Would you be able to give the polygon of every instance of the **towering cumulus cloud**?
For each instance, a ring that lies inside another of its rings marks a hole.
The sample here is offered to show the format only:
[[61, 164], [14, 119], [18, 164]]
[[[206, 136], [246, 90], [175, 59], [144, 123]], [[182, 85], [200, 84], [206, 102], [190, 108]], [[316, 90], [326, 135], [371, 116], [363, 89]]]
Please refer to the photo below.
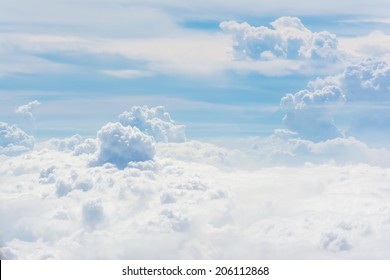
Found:
[[10, 125], [4, 122], [0, 122], [0, 154], [3, 153], [7, 155], [10, 155], [28, 150], [32, 148], [34, 144], [34, 138], [26, 133], [15, 125]]
[[281, 101], [281, 107], [287, 112], [283, 120], [288, 129], [298, 133], [302, 137], [309, 140], [318, 141], [330, 139], [338, 137], [342, 135], [334, 123], [333, 116], [335, 110], [343, 105], [345, 101], [345, 96], [341, 90], [341, 89], [335, 86], [327, 86], [319, 90], [312, 92], [307, 90], [303, 90], [293, 94], [287, 94]]
[[[390, 100], [390, 66], [385, 60], [369, 58], [350, 65], [339, 75], [329, 76], [323, 79], [319, 78], [309, 83], [310, 90], [303, 90], [293, 94], [286, 94], [281, 100], [281, 108], [286, 111], [284, 123], [288, 129], [298, 133], [300, 137], [310, 140], [319, 141], [344, 136], [354, 137], [371, 143], [382, 144], [390, 127], [390, 114], [388, 108]], [[336, 117], [340, 118], [338, 123], [334, 122]]]
[[152, 108], [145, 106], [140, 107], [138, 106], [134, 106], [128, 111], [122, 113], [119, 117], [121, 124], [125, 126], [134, 126], [138, 128], [143, 132], [148, 135], [152, 136], [156, 141], [161, 142], [183, 142], [186, 140], [185, 131], [185, 126], [176, 124], [171, 118], [168, 112], [165, 112], [164, 107], [160, 106]]
[[98, 159], [98, 164], [111, 163], [120, 168], [125, 168], [130, 161], [145, 161], [153, 159], [155, 151], [153, 138], [141, 132], [138, 128], [130, 126], [124, 126], [120, 123], [108, 123], [99, 130], [97, 135], [99, 140]]
[[337, 52], [338, 42], [335, 35], [326, 31], [318, 32], [312, 32], [304, 26], [299, 18], [293, 17], [282, 17], [271, 23], [272, 29], [262, 26], [257, 27], [249, 25], [247, 22], [239, 23], [235, 21], [225, 21], [220, 24], [221, 29], [225, 32], [232, 35], [234, 42], [234, 46], [235, 54], [238, 59], [245, 59], [268, 60], [277, 58], [286, 59], [322, 59], [333, 60], [337, 58]]

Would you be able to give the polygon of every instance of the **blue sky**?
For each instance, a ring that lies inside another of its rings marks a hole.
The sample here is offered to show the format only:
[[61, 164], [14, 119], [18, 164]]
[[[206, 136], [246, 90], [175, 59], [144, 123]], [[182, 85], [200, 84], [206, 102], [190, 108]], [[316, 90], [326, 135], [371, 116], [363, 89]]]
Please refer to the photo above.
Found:
[[[340, 74], [346, 65], [357, 61], [357, 57], [382, 56], [375, 53], [363, 53], [365, 43], [369, 42], [368, 35], [375, 31], [381, 32], [382, 40], [388, 40], [389, 21], [386, 11], [389, 6], [388, 1], [373, 1], [368, 8], [364, 1], [319, 1], [309, 4], [302, 1], [274, 1], [270, 4], [263, 1], [196, 1], [192, 3], [177, 1], [64, 1], [2, 1], [0, 15], [1, 50], [0, 57], [4, 64], [0, 69], [0, 120], [26, 127], [25, 121], [13, 111], [19, 106], [37, 100], [42, 104], [34, 109], [35, 121], [33, 130], [36, 138], [70, 136], [77, 133], [83, 136], [93, 136], [99, 127], [109, 120], [115, 121], [120, 113], [135, 105], [165, 106], [174, 120], [187, 126], [187, 136], [192, 139], [271, 135], [274, 129], [285, 127], [282, 120], [284, 114], [279, 107], [281, 98], [288, 93], [295, 93], [308, 87], [307, 83], [317, 78]], [[269, 24], [283, 16], [290, 16], [299, 18], [308, 31], [312, 33], [326, 31], [337, 37], [338, 42], [343, 48], [343, 56], [348, 56], [353, 52], [360, 52], [352, 58], [345, 57], [333, 63], [329, 57], [324, 57], [318, 62], [312, 57], [261, 59], [254, 57], [239, 57], [234, 34], [221, 29], [220, 25], [222, 21], [246, 22], [253, 28], [261, 26], [273, 29]]]
[[0, 259], [390, 259], [390, 142], [390, 0], [329, 0], [325, 1], [289, 0], [191, 1], [169, 0], [0, 0]]

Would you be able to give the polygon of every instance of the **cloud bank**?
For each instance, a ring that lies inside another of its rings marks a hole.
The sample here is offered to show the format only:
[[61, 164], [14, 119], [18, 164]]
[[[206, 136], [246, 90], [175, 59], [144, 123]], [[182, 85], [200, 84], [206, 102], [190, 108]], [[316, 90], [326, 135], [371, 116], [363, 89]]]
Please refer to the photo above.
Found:
[[[190, 259], [245, 259], [249, 258], [296, 259], [386, 259], [390, 257], [387, 249], [390, 242], [387, 232], [390, 228], [390, 210], [388, 206], [390, 174], [388, 168], [363, 164], [348, 163], [341, 165], [330, 162], [295, 166], [255, 167], [251, 170], [243, 169], [240, 161], [222, 168], [221, 163], [201, 161], [206, 149], [212, 152], [213, 146], [194, 143], [200, 152], [183, 156], [182, 151], [187, 149], [188, 143], [157, 143], [157, 151], [154, 160], [119, 168], [114, 165], [89, 166], [91, 155], [39, 148], [27, 154], [3, 158], [0, 168], [1, 201], [0, 214], [2, 220], [0, 250], [2, 259]], [[319, 157], [330, 152], [312, 142], [312, 150]], [[333, 142], [335, 148], [333, 158], [338, 156], [339, 147]]]
[[[275, 134], [265, 139], [248, 139], [238, 144], [236, 148], [225, 148], [197, 141], [175, 142], [155, 141], [155, 135], [168, 135], [174, 126], [168, 114], [161, 108], [135, 107], [121, 115], [122, 122], [108, 123], [97, 132], [97, 137], [85, 139], [77, 135], [67, 139], [52, 139], [36, 144], [34, 150], [13, 156], [1, 155], [0, 176], [0, 216], [2, 223], [0, 230], [0, 255], [2, 259], [265, 259], [388, 259], [390, 240], [387, 233], [390, 229], [389, 186], [390, 173], [389, 169], [390, 153], [387, 149], [374, 149], [354, 138], [338, 138], [316, 142], [300, 138], [298, 133], [278, 129]], [[303, 115], [307, 107], [319, 106], [324, 114], [334, 105], [346, 100], [339, 87], [329, 86], [321, 90], [304, 92], [286, 97], [284, 106]], [[13, 145], [28, 142], [30, 138], [15, 127], [2, 123], [2, 145]], [[144, 123], [153, 120], [164, 128], [156, 131]]]

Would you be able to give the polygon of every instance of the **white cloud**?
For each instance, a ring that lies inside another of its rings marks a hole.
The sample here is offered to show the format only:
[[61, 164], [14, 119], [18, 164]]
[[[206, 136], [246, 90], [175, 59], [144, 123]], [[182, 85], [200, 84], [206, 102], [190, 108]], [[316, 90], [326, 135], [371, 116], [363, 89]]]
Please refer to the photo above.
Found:
[[318, 78], [308, 83], [309, 90], [303, 90], [293, 94], [286, 94], [281, 100], [281, 109], [286, 111], [284, 122], [288, 129], [299, 133], [301, 137], [312, 140], [321, 140], [330, 139], [344, 135], [354, 137], [372, 144], [388, 146], [385, 140], [388, 136], [388, 131], [390, 120], [389, 108], [390, 102], [390, 66], [385, 60], [378, 58], [367, 58], [355, 63], [349, 64], [342, 73], [324, 78]]
[[359, 36], [340, 38], [339, 43], [340, 41], [340, 48], [345, 50], [352, 51], [361, 56], [370, 57], [377, 57], [382, 58], [390, 62], [390, 56], [389, 58], [390, 48], [390, 36], [382, 32], [383, 31], [376, 30], [367, 35], [363, 36]]
[[[97, 73], [120, 78], [130, 78], [138, 76], [148, 77], [155, 74], [184, 75], [206, 77], [212, 73], [217, 74], [224, 70], [229, 59], [230, 40], [227, 36], [216, 33], [209, 34], [205, 32], [188, 32], [180, 34], [171, 34], [171, 37], [167, 37], [163, 34], [152, 38], [143, 38], [133, 37], [129, 38], [95, 37], [88, 35], [83, 37], [72, 35], [34, 35], [22, 33], [6, 33], [2, 35], [0, 41], [4, 41], [4, 47], [0, 50], [11, 64], [17, 60], [19, 66], [6, 67], [0, 68], [0, 74], [31, 73], [41, 73], [43, 69], [34, 64], [45, 65], [46, 68], [50, 67], [51, 71], [66, 73], [77, 70], [84, 71], [79, 65], [65, 59], [59, 62], [50, 58], [54, 55], [62, 56], [73, 55], [103, 57], [107, 62], [113, 54], [122, 57], [122, 61], [128, 63], [130, 70], [119, 67], [112, 69], [105, 65], [96, 67], [92, 65]], [[24, 69], [23, 62], [27, 62]], [[23, 53], [23, 59], [19, 58]], [[29, 64], [29, 60], [35, 62]], [[139, 61], [142, 66], [137, 65]]]
[[34, 138], [26, 133], [15, 125], [10, 125], [4, 122], [0, 122], [0, 154], [12, 155], [27, 151], [32, 149], [34, 145]]
[[149, 71], [136, 70], [132, 69], [127, 69], [123, 70], [103, 70], [102, 73], [107, 75], [119, 78], [128, 79], [130, 79], [142, 77], [149, 77], [153, 75], [153, 73]]
[[26, 118], [29, 123], [32, 123], [34, 120], [34, 116], [32, 111], [33, 109], [41, 104], [39, 101], [35, 100], [31, 102], [30, 102], [27, 104], [19, 106], [15, 111], [18, 114], [20, 114]]
[[98, 154], [97, 163], [100, 164], [111, 163], [115, 165], [119, 168], [125, 168], [130, 161], [145, 161], [153, 159], [155, 151], [153, 138], [143, 133], [136, 127], [128, 126], [124, 126], [120, 123], [108, 123], [99, 130], [97, 135], [99, 143], [98, 144]]
[[338, 58], [338, 42], [335, 35], [325, 31], [316, 33], [309, 30], [303, 25], [300, 19], [293, 17], [281, 17], [271, 23], [273, 30], [264, 26], [256, 27], [252, 26], [247, 23], [238, 23], [234, 21], [225, 21], [220, 24], [221, 29], [228, 34], [233, 36], [235, 56], [239, 59], [272, 60], [276, 58], [291, 59], [322, 59], [335, 62]]
[[[153, 138], [136, 127], [146, 128], [143, 122], [155, 119], [173, 124], [168, 114], [161, 108], [134, 107], [125, 115], [129, 125], [109, 122], [98, 131], [97, 139], [83, 139], [77, 135], [67, 139], [52, 139], [36, 145], [34, 151], [12, 157], [2, 156], [0, 168], [0, 215], [2, 223], [0, 230], [0, 250], [2, 258], [39, 259], [168, 259], [235, 259], [282, 258], [369, 259], [388, 258], [390, 221], [389, 192], [389, 167], [390, 152], [385, 149], [374, 149], [353, 138], [339, 138], [318, 142], [300, 139], [295, 132], [278, 130], [273, 136], [262, 140], [250, 139], [238, 144], [238, 150], [195, 141], [176, 143], [154, 142]], [[325, 90], [293, 96], [287, 105], [291, 110], [341, 101], [337, 88], [330, 87]]]
[[298, 133], [301, 137], [316, 141], [329, 139], [338, 137], [342, 135], [335, 125], [333, 119], [334, 111], [338, 110], [342, 106], [345, 101], [345, 96], [340, 88], [333, 86], [327, 86], [320, 90], [313, 91], [303, 90], [293, 94], [288, 94], [281, 99], [281, 109], [287, 112], [283, 120], [287, 128]]
[[[252, 171], [244, 170], [240, 161], [233, 162], [236, 167], [227, 169], [216, 168], [212, 162], [205, 163], [185, 157], [185, 161], [175, 159], [173, 154], [168, 158], [157, 152], [154, 162], [147, 168], [132, 167], [121, 169], [106, 166], [89, 167], [87, 154], [76, 156], [70, 152], [39, 149], [28, 154], [6, 158], [0, 167], [1, 201], [0, 214], [2, 221], [0, 246], [2, 258], [39, 259], [157, 259], [175, 258], [180, 259], [245, 259], [249, 258], [298, 259], [387, 259], [390, 240], [387, 233], [390, 228], [389, 188], [388, 183], [390, 176], [388, 168], [359, 164], [336, 165], [331, 163], [311, 164], [289, 167], [283, 166], [256, 168]], [[170, 150], [164, 145], [182, 145], [181, 150], [185, 152], [188, 143], [160, 144], [155, 148]], [[84, 190], [75, 186], [89, 179], [93, 181], [92, 187]], [[51, 180], [39, 180], [42, 176]], [[199, 158], [205, 151], [200, 149]], [[210, 154], [213, 148], [209, 145]]]
[[146, 106], [141, 107], [133, 106], [130, 111], [126, 111], [122, 113], [119, 117], [120, 123], [124, 126], [133, 126], [138, 128], [144, 133], [153, 137], [156, 141], [161, 142], [183, 142], [186, 140], [185, 131], [185, 126], [176, 124], [171, 118], [168, 112], [165, 111], [164, 107], [161, 106], [150, 108]]
[[390, 161], [390, 153], [388, 149], [384, 148], [376, 148], [369, 145], [352, 137], [340, 138], [335, 138], [323, 141], [318, 141], [314, 142], [309, 140], [300, 138], [299, 134], [291, 131], [278, 129], [272, 135], [265, 138], [253, 137], [238, 140], [231, 146], [242, 151], [241, 158], [237, 155], [229, 157], [231, 163], [233, 157], [241, 162], [240, 166], [247, 168], [252, 168], [264, 166], [277, 166], [282, 165], [295, 166], [305, 164], [328, 164], [330, 163], [338, 165], [353, 164], [368, 164], [372, 166], [389, 167]]

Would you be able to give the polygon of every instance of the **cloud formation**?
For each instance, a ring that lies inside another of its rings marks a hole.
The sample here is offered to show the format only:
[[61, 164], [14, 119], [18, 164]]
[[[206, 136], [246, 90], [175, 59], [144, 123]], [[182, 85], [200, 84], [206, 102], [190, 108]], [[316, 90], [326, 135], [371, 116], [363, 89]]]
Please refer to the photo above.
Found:
[[150, 108], [146, 106], [138, 107], [140, 106], [134, 106], [128, 111], [122, 113], [119, 117], [120, 123], [124, 126], [133, 126], [138, 128], [144, 133], [153, 137], [156, 141], [161, 142], [183, 142], [186, 140], [185, 131], [185, 126], [177, 124], [172, 120], [168, 112], [166, 112], [162, 106]]
[[245, 22], [241, 23], [234, 21], [225, 21], [221, 22], [220, 26], [223, 31], [233, 37], [235, 55], [237, 59], [271, 60], [276, 59], [310, 59], [317, 60], [321, 59], [329, 61], [333, 61], [337, 60], [338, 54], [338, 42], [336, 36], [326, 31], [318, 32], [312, 32], [304, 26], [299, 18], [293, 17], [281, 17], [271, 23], [272, 29], [264, 26], [254, 27]]
[[125, 168], [129, 162], [134, 161], [136, 162], [141, 161], [145, 161], [153, 159], [155, 153], [154, 142], [153, 138], [143, 133], [136, 127], [128, 126], [124, 126], [120, 123], [108, 123], [99, 130], [97, 134], [98, 140], [98, 156], [97, 163], [100, 164], [110, 163], [115, 165], [119, 168]]
[[30, 102], [27, 104], [19, 106], [15, 111], [16, 113], [21, 115], [26, 118], [27, 121], [31, 124], [32, 124], [34, 120], [33, 109], [41, 104], [39, 101], [35, 100], [35, 101]]
[[317, 141], [325, 140], [343, 136], [356, 137], [369, 143], [386, 144], [383, 140], [386, 136], [389, 128], [390, 118], [389, 108], [390, 102], [390, 66], [386, 61], [376, 58], [368, 58], [356, 63], [351, 64], [340, 74], [323, 78], [318, 78], [308, 84], [309, 90], [302, 90], [294, 94], [286, 94], [281, 100], [281, 109], [285, 111], [284, 123], [288, 129], [298, 133], [302, 138]]
[[[0, 253], [2, 259], [221, 259], [271, 258], [276, 259], [387, 259], [390, 240], [387, 233], [390, 228], [390, 209], [387, 203], [389, 196], [389, 169], [383, 167], [349, 163], [341, 165], [329, 162], [296, 166], [256, 167], [252, 170], [242, 169], [242, 163], [236, 157], [235, 167], [220, 168], [221, 163], [204, 163], [199, 160], [207, 148], [212, 152], [213, 146], [198, 142], [199, 155], [192, 155], [176, 159], [174, 151], [169, 157], [164, 156], [176, 144], [177, 155], [186, 150], [189, 143], [160, 144], [155, 147], [162, 150], [156, 154], [154, 161], [119, 169], [109, 165], [99, 166], [88, 166], [89, 158], [87, 154], [75, 155], [70, 151], [57, 151], [43, 148], [24, 155], [4, 158], [0, 167], [0, 206], [1, 227]], [[331, 155], [325, 148], [316, 156], [321, 159], [321, 153]], [[314, 152], [320, 144], [312, 143]], [[214, 147], [217, 155], [222, 148]], [[338, 147], [331, 158], [337, 156]], [[286, 139], [291, 136], [279, 134]]]
[[[372, 149], [364, 143], [353, 138], [338, 138], [317, 142], [301, 139], [298, 133], [282, 130], [261, 141], [250, 139], [238, 145], [239, 149], [225, 148], [197, 141], [190, 141], [175, 143], [155, 142], [154, 138], [137, 128], [133, 112], [152, 115], [141, 119], [139, 125], [145, 131], [150, 128], [143, 122], [156, 119], [173, 125], [165, 110], [137, 107], [124, 114], [129, 123], [108, 123], [99, 130], [96, 139], [84, 139], [78, 135], [65, 139], [51, 139], [37, 145], [31, 152], [10, 157], [2, 155], [0, 169], [0, 215], [2, 223], [0, 230], [0, 254], [3, 259], [215, 259], [281, 258], [369, 259], [388, 258], [390, 208], [386, 205], [389, 197], [389, 172], [390, 152], [385, 149]], [[286, 96], [285, 105], [288, 110], [305, 113], [307, 108], [326, 107], [324, 112], [345, 98], [336, 86], [328, 86], [321, 90]], [[11, 126], [2, 124], [7, 129]]]
[[336, 126], [335, 126], [333, 118], [334, 112], [344, 104], [345, 100], [345, 96], [341, 89], [335, 86], [328, 86], [313, 92], [307, 90], [303, 90], [293, 94], [288, 94], [281, 99], [281, 108], [287, 112], [283, 119], [284, 123], [288, 129], [298, 133], [303, 138], [316, 141], [326, 140], [342, 136], [342, 134]]
[[26, 133], [15, 125], [11, 125], [4, 122], [0, 122], [0, 154], [3, 153], [9, 155], [16, 154], [22, 152], [27, 151], [33, 148], [34, 144], [34, 138]]

